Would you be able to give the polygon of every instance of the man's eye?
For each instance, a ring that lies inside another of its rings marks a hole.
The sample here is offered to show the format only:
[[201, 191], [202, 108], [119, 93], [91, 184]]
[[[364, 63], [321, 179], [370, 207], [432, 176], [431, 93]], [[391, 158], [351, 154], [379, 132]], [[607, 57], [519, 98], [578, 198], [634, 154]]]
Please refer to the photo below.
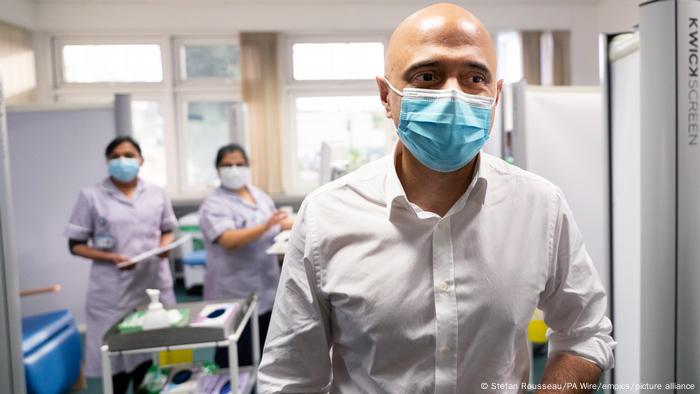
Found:
[[481, 83], [485, 82], [486, 79], [481, 75], [475, 75], [471, 77], [471, 82], [474, 83]]
[[428, 72], [424, 73], [417, 74], [415, 78], [416, 82], [433, 82], [437, 79], [433, 73], [426, 73]]

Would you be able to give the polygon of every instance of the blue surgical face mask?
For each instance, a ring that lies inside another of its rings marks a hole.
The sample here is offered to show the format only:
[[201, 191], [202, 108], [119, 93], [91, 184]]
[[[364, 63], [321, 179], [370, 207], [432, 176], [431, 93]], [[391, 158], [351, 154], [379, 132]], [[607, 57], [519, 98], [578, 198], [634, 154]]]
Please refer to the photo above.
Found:
[[111, 159], [108, 163], [108, 171], [110, 176], [121, 182], [130, 182], [137, 176], [140, 166], [139, 160], [135, 158], [120, 157], [120, 158]]
[[415, 158], [428, 168], [440, 172], [451, 172], [462, 168], [474, 158], [488, 139], [493, 106], [495, 101], [493, 98], [467, 94], [457, 90], [441, 90], [406, 88], [400, 93], [385, 79], [390, 89], [402, 97], [398, 134], [402, 142]]

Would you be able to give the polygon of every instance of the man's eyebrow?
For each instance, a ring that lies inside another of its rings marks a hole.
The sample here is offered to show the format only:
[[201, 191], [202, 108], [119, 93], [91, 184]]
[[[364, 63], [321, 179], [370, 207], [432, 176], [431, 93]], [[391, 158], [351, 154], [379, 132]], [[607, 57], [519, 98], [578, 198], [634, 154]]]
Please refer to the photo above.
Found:
[[417, 70], [421, 68], [428, 67], [434, 67], [440, 64], [440, 62], [439, 61], [431, 60], [423, 60], [425, 61], [420, 61], [409, 66], [403, 74], [403, 78], [407, 81], [410, 80], [411, 74]]
[[479, 70], [485, 74], [487, 78], [491, 78], [491, 72], [487, 65], [481, 62], [477, 61], [469, 61], [464, 63], [464, 65], [470, 68]]

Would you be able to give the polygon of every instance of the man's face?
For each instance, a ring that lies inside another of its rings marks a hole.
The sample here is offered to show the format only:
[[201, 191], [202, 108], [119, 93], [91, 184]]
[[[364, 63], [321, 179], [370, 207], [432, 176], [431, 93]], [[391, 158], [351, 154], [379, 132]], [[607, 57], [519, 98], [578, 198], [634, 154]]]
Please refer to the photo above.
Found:
[[[496, 62], [494, 50], [487, 32], [479, 24], [453, 17], [438, 15], [419, 18], [413, 22], [407, 19], [408, 25], [399, 27], [391, 42], [387, 59], [386, 76], [390, 83], [399, 91], [405, 88], [442, 89], [454, 89], [470, 94], [489, 97], [498, 99], [503, 82], [495, 80]], [[385, 107], [387, 115], [398, 127], [401, 103], [401, 97], [388, 89], [383, 80], [379, 77], [377, 81], [380, 91], [380, 96]]]

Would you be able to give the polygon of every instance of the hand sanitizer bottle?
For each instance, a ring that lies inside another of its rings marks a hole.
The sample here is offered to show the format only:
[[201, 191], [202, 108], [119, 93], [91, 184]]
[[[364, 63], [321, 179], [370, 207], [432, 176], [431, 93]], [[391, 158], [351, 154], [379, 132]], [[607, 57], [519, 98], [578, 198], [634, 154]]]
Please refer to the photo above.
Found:
[[151, 301], [146, 312], [145, 312], [143, 320], [143, 330], [149, 330], [169, 327], [169, 320], [167, 310], [164, 309], [163, 304], [159, 300], [160, 290], [156, 289], [147, 289], [146, 291]]

